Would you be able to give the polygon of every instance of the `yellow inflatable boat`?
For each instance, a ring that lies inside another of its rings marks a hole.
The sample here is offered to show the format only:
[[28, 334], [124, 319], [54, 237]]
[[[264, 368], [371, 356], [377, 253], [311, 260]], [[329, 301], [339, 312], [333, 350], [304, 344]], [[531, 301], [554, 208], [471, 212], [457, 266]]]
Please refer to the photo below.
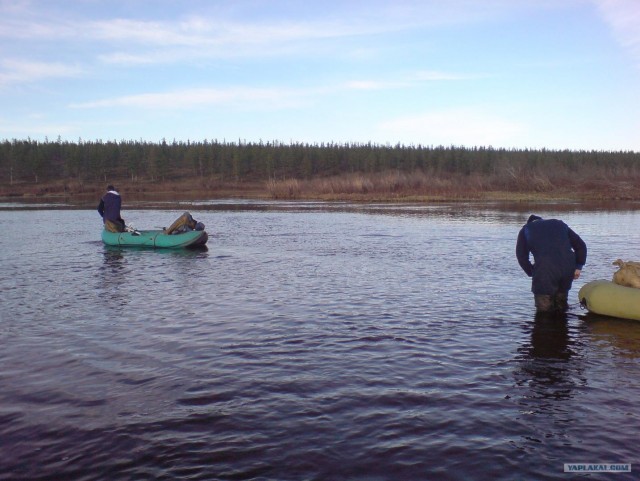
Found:
[[584, 285], [579, 291], [578, 295], [580, 303], [584, 306], [591, 312], [603, 315], [627, 319], [640, 320], [640, 289], [636, 288], [622, 286], [607, 280], [595, 280]]

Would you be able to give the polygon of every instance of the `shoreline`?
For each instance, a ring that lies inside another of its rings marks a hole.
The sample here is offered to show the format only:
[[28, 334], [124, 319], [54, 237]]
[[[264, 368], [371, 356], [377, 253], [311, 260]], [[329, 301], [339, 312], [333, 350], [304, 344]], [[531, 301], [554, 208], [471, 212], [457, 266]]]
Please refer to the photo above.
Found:
[[605, 203], [616, 202], [631, 203], [640, 201], [640, 190], [633, 185], [614, 187], [605, 182], [599, 183], [595, 180], [587, 189], [576, 186], [551, 187], [543, 191], [513, 188], [500, 189], [469, 186], [457, 182], [446, 189], [415, 188], [403, 185], [369, 189], [361, 187], [362, 179], [358, 179], [358, 186], [354, 187], [353, 181], [344, 186], [344, 178], [337, 177], [332, 182], [342, 181], [341, 185], [324, 185], [328, 182], [323, 179], [300, 180], [292, 179], [277, 182], [236, 182], [230, 183], [204, 182], [200, 179], [186, 179], [170, 182], [138, 182], [128, 180], [86, 183], [57, 181], [53, 182], [0, 184], [0, 202], [27, 202], [63, 199], [69, 203], [91, 205], [97, 202], [104, 193], [107, 183], [113, 183], [123, 196], [124, 201], [172, 201], [176, 202], [227, 199], [313, 201], [369, 203], [383, 202], [396, 203], [486, 202], [532, 203], [565, 202], [586, 202]]

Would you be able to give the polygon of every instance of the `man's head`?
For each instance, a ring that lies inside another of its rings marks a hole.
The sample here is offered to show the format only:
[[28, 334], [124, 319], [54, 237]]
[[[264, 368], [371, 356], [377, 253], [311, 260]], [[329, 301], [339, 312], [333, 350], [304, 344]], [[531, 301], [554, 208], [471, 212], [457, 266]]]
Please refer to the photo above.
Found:
[[533, 222], [537, 220], [540, 220], [543, 219], [539, 216], [531, 214], [529, 218], [528, 217], [527, 223], [529, 223]]
[[109, 184], [107, 187], [107, 191], [116, 191], [115, 187], [113, 185]]

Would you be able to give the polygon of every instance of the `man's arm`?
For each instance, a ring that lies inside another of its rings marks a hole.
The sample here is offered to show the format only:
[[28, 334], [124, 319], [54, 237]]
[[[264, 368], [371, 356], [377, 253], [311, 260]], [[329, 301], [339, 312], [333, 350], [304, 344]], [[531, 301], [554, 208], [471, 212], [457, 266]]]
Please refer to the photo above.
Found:
[[587, 256], [587, 247], [585, 243], [578, 234], [577, 234], [570, 228], [568, 229], [569, 239], [572, 247], [575, 252], [576, 262], [576, 270], [582, 270], [586, 262]]
[[523, 227], [520, 231], [517, 239], [516, 250], [516, 256], [519, 264], [526, 274], [531, 277], [533, 273], [533, 266], [530, 261], [529, 256], [529, 250]]

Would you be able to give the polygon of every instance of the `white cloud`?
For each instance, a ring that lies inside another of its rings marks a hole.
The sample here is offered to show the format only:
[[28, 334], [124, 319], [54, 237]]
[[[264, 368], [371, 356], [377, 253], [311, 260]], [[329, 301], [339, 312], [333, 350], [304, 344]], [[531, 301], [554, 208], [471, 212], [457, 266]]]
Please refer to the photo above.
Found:
[[169, 63], [186, 59], [201, 58], [225, 58], [255, 56], [270, 56], [303, 52], [309, 54], [309, 42], [379, 33], [387, 29], [379, 26], [354, 25], [327, 21], [307, 22], [292, 20], [275, 22], [247, 23], [240, 23], [232, 21], [213, 21], [203, 18], [191, 18], [185, 21], [171, 22], [154, 22], [125, 20], [119, 19], [96, 23], [85, 34], [99, 40], [114, 44], [126, 45], [125, 50], [115, 51], [101, 55], [100, 59], [109, 63]]
[[403, 87], [408, 85], [407, 83], [397, 82], [390, 82], [374, 80], [353, 80], [345, 83], [345, 88], [352, 90], [382, 90], [386, 89]]
[[[256, 12], [246, 10], [257, 6], [252, 2], [239, 2], [235, 16], [230, 16], [228, 12], [216, 14], [211, 13], [193, 14], [186, 10], [184, 14], [168, 20], [162, 18], [154, 11], [139, 13], [145, 17], [113, 18], [93, 18], [87, 11], [56, 8], [54, 3], [35, 2], [27, 9], [23, 3], [21, 8], [9, 8], [14, 2], [0, 2], [0, 37], [25, 40], [30, 43], [42, 41], [85, 43], [95, 51], [98, 58], [106, 62], [130, 64], [169, 63], [191, 58], [228, 58], [234, 56], [261, 56], [305, 51], [308, 55], [311, 43], [332, 39], [355, 39], [359, 37], [445, 25], [483, 21], [492, 16], [507, 14], [532, 3], [528, 1], [513, 2], [502, 0], [488, 0], [479, 3], [467, 0], [458, 0], [449, 2], [429, 1], [377, 1], [364, 3], [336, 2], [332, 9], [318, 10], [315, 18], [303, 9], [304, 16], [289, 15], [290, 6], [279, 2], [265, 3], [265, 10]], [[362, 55], [362, 45], [353, 44], [353, 53], [341, 45], [341, 55]], [[283, 15], [276, 15], [279, 8]]]
[[47, 11], [48, 5], [33, 6], [29, 8], [12, 8], [0, 2], [0, 38], [28, 43], [53, 42], [60, 44], [71, 41], [76, 49], [81, 42], [99, 52], [98, 58], [111, 63], [123, 62], [127, 64], [156, 62], [161, 63], [175, 62], [183, 58], [226, 58], [236, 56], [271, 55], [284, 52], [298, 52], [309, 47], [308, 42], [374, 34], [401, 28], [387, 22], [370, 23], [323, 17], [310, 21], [303, 18], [292, 18], [239, 21], [231, 18], [187, 14], [170, 20], [151, 19], [153, 12], [145, 18], [117, 18], [93, 19], [79, 13], [54, 8]]
[[432, 81], [455, 80], [461, 80], [476, 79], [482, 77], [478, 75], [469, 75], [457, 74], [448, 72], [436, 71], [421, 71], [414, 74], [415, 80], [420, 81]]
[[242, 87], [233, 87], [224, 89], [207, 88], [187, 89], [169, 92], [149, 93], [118, 97], [69, 105], [73, 108], [82, 109], [120, 107], [127, 107], [148, 109], [183, 110], [197, 108], [203, 108], [214, 105], [232, 105], [243, 109], [280, 108], [290, 108], [304, 104], [305, 98], [309, 93], [304, 91], [280, 89], [265, 89]]
[[242, 86], [219, 88], [194, 88], [163, 92], [155, 92], [108, 98], [72, 104], [70, 107], [80, 109], [123, 107], [150, 109], [176, 109], [181, 110], [212, 105], [228, 105], [248, 109], [260, 109], [266, 107], [279, 109], [306, 106], [317, 102], [319, 96], [353, 90], [367, 91], [406, 88], [411, 87], [425, 81], [447, 80], [456, 80], [476, 77], [440, 72], [406, 74], [401, 80], [379, 80], [375, 79], [347, 81], [343, 84], [301, 88], [257, 88]]
[[393, 119], [380, 123], [377, 128], [380, 137], [407, 143], [420, 143], [424, 145], [446, 145], [485, 146], [508, 147], [515, 144], [516, 139], [524, 132], [524, 127], [517, 122], [488, 113], [478, 109], [449, 109]]
[[82, 72], [81, 68], [60, 63], [34, 62], [11, 59], [0, 60], [0, 85], [4, 85], [12, 83], [31, 82], [49, 78], [63, 78], [79, 76]]
[[606, 23], [610, 26], [617, 41], [626, 49], [628, 49], [635, 58], [640, 68], [640, 1], [636, 0], [593, 0], [601, 13]]
[[484, 75], [468, 74], [458, 74], [449, 72], [437, 71], [419, 71], [417, 72], [400, 75], [398, 79], [386, 80], [354, 80], [346, 82], [345, 88], [355, 90], [378, 90], [402, 88], [415, 86], [427, 82], [447, 81], [472, 80], [485, 77]]

